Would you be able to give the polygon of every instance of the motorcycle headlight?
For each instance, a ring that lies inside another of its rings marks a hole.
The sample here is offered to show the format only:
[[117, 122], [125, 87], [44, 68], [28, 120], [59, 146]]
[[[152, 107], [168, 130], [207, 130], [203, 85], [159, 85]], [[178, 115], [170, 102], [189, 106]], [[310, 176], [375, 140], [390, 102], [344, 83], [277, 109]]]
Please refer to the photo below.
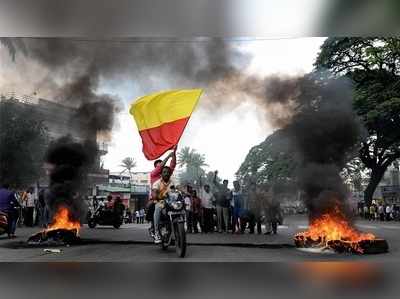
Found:
[[172, 208], [176, 210], [179, 210], [183, 208], [183, 202], [179, 201], [175, 201], [171, 203]]

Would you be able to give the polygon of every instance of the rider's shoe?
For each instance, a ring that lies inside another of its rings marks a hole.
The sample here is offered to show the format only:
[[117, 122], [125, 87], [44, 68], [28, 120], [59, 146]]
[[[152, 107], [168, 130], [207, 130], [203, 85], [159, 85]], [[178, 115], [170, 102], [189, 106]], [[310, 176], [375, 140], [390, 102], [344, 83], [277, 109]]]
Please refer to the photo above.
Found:
[[159, 234], [160, 233], [155, 233], [154, 238], [154, 243], [156, 244], [160, 244], [161, 242], [161, 238]]
[[152, 227], [150, 227], [149, 230], [148, 230], [151, 237], [154, 238], [155, 234], [154, 232], [154, 228]]

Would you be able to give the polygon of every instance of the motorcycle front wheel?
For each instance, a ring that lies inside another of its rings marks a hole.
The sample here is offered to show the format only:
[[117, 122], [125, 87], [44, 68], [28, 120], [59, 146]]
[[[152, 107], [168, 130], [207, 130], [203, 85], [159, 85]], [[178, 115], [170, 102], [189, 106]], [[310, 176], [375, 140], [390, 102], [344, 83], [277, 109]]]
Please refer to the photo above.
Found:
[[178, 256], [182, 258], [185, 256], [186, 252], [186, 246], [187, 248], [186, 239], [186, 235], [183, 222], [179, 222], [174, 224], [175, 244], [176, 252]]
[[88, 222], [89, 229], [90, 227], [91, 229], [95, 228], [97, 223], [96, 222], [94, 219], [90, 219]]

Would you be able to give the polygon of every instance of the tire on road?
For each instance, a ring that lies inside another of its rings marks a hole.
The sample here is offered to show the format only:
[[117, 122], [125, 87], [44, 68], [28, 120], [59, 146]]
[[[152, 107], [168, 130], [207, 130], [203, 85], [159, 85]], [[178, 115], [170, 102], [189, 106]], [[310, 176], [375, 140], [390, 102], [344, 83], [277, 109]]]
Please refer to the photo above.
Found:
[[186, 234], [183, 221], [179, 223], [175, 223], [174, 227], [175, 239], [175, 246], [177, 255], [182, 258], [185, 257], [187, 244], [186, 243]]

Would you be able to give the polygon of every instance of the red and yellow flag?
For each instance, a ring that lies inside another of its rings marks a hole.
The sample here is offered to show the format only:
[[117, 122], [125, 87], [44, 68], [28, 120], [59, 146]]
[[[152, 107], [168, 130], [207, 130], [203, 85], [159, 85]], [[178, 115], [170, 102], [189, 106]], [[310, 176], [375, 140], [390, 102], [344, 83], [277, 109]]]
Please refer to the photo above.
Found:
[[140, 98], [131, 105], [129, 113], [133, 116], [138, 128], [143, 144], [143, 153], [148, 160], [153, 160], [158, 158], [168, 150], [172, 148], [177, 144], [196, 105], [202, 92], [202, 89], [193, 89], [189, 90], [174, 90], [161, 92], [144, 96]]

